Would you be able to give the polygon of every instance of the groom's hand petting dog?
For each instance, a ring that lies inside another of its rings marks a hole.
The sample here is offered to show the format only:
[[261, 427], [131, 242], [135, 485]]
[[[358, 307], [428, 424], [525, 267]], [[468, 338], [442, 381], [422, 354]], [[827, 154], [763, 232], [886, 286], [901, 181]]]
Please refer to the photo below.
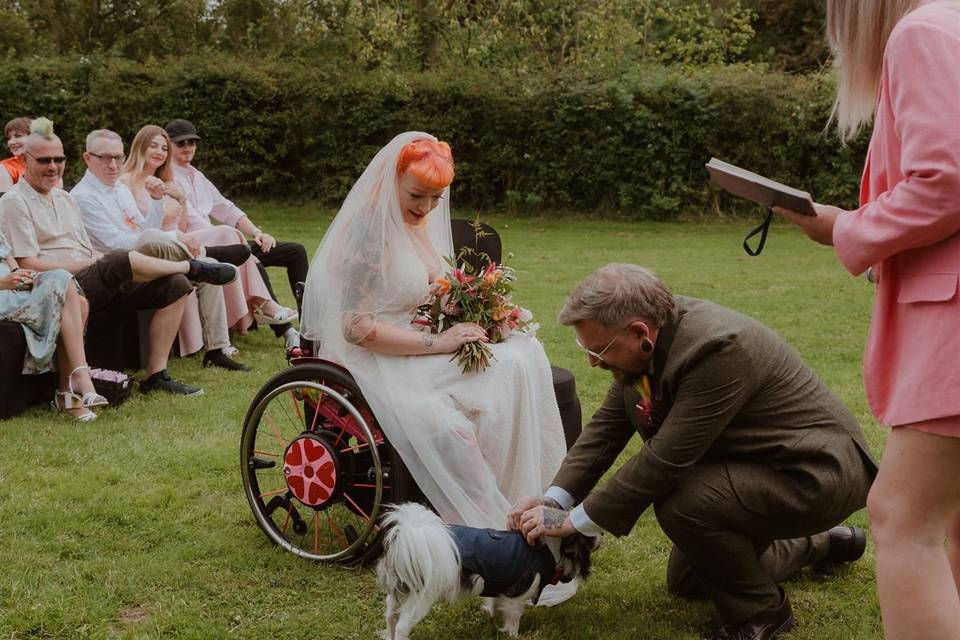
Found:
[[590, 553], [599, 546], [600, 538], [588, 537], [578, 533], [553, 544], [554, 551], [547, 545], [529, 545], [520, 531], [499, 531], [444, 524], [436, 514], [418, 503], [405, 503], [392, 508], [384, 517], [384, 553], [376, 568], [379, 583], [386, 593], [386, 628], [382, 636], [387, 640], [407, 640], [412, 627], [425, 616], [436, 602], [474, 595], [493, 598], [488, 611], [503, 620], [500, 630], [513, 637], [518, 635], [520, 618], [528, 601], [537, 602], [545, 585], [587, 578], [591, 567]]

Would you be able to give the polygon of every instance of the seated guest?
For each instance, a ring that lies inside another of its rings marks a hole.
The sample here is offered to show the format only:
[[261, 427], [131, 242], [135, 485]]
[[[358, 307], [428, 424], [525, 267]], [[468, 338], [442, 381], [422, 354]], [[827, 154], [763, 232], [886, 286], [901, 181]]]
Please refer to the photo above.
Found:
[[4, 129], [4, 136], [7, 142], [7, 146], [11, 153], [11, 157], [0, 162], [0, 193], [8, 191], [15, 185], [25, 170], [23, 140], [30, 132], [30, 118], [20, 117], [7, 122]]
[[[119, 135], [109, 130], [95, 130], [87, 136], [84, 160], [88, 168], [83, 178], [70, 192], [80, 208], [84, 226], [95, 249], [104, 253], [120, 250], [132, 250], [142, 243], [152, 242], [168, 248], [169, 258], [175, 260], [188, 260], [201, 250], [196, 240], [178, 230], [160, 231], [165, 216], [163, 185], [147, 185], [147, 191], [151, 192], [150, 211], [146, 217], [142, 215], [129, 189], [118, 180], [124, 156], [123, 142]], [[190, 354], [205, 346], [203, 365], [220, 367], [229, 370], [249, 371], [248, 367], [233, 360], [222, 351], [230, 345], [222, 287], [200, 282], [196, 289], [196, 302], [185, 311], [178, 335], [181, 355]], [[203, 249], [207, 256], [222, 259], [216, 252], [220, 247]], [[250, 252], [243, 246], [245, 257]]]
[[[253, 254], [265, 267], [282, 267], [286, 269], [289, 284], [299, 307], [301, 302], [297, 284], [305, 282], [309, 266], [305, 249], [300, 243], [277, 241], [269, 234], [265, 233], [250, 220], [249, 216], [221, 194], [205, 175], [191, 164], [200, 138], [193, 124], [186, 120], [176, 119], [166, 124], [166, 130], [174, 144], [173, 155], [173, 168], [174, 180], [183, 190], [189, 203], [187, 231], [212, 227], [211, 218], [235, 228], [252, 239], [249, 244]], [[274, 325], [275, 335], [285, 337], [288, 349], [298, 345], [299, 340], [294, 330], [288, 325]], [[263, 270], [264, 280], [269, 288], [271, 282]]]
[[[205, 246], [238, 245], [247, 246], [244, 237], [237, 229], [221, 225], [202, 228], [190, 228], [186, 212], [187, 202], [180, 187], [174, 183], [169, 152], [170, 141], [164, 129], [155, 125], [145, 125], [135, 136], [129, 155], [119, 178], [132, 192], [143, 215], [148, 215], [151, 200], [146, 188], [152, 178], [162, 180], [167, 201], [166, 214], [171, 211], [170, 203], [175, 203], [178, 214], [176, 225], [181, 231], [187, 232]], [[282, 307], [273, 300], [268, 286], [255, 258], [251, 258], [240, 267], [240, 281], [224, 290], [228, 313], [228, 326], [235, 327], [242, 333], [254, 320], [266, 324], [289, 326], [289, 320], [296, 317], [296, 312]]]
[[[585, 351], [590, 365], [610, 371], [614, 379], [604, 402], [568, 453], [545, 496], [520, 500], [509, 514], [509, 526], [523, 530], [530, 542], [543, 536], [560, 537], [579, 531], [592, 536], [604, 529], [619, 537], [630, 532], [642, 513], [652, 506], [658, 522], [674, 545], [667, 566], [667, 587], [674, 595], [711, 598], [717, 607], [721, 626], [712, 638], [768, 640], [791, 628], [795, 624], [788, 597], [778, 583], [807, 565], [846, 562], [860, 558], [866, 542], [862, 529], [835, 526], [863, 505], [877, 470], [857, 420], [780, 336], [753, 319], [708, 301], [675, 295], [651, 272], [635, 265], [612, 264], [597, 270], [574, 288], [559, 316], [560, 323], [574, 328], [578, 346]], [[626, 460], [598, 490], [594, 488], [636, 434], [645, 441], [639, 452]]]
[[103, 256], [94, 250], [82, 223], [80, 211], [72, 197], [54, 185], [60, 181], [65, 164], [62, 142], [53, 132], [52, 123], [45, 119], [37, 119], [32, 126], [33, 132], [25, 139], [26, 169], [22, 180], [0, 199], [0, 225], [11, 247], [11, 254], [23, 268], [38, 271], [61, 269], [72, 272], [93, 311], [114, 303], [123, 309], [156, 309], [150, 324], [150, 338], [147, 377], [140, 385], [142, 392], [160, 390], [179, 395], [194, 396], [202, 394], [202, 389], [172, 380], [166, 369], [167, 358], [181, 319], [186, 297], [193, 289], [190, 280], [223, 284], [236, 278], [236, 269], [231, 265], [194, 260], [174, 262], [134, 252], [116, 252]]
[[88, 307], [86, 300], [79, 292], [72, 275], [68, 271], [57, 269], [40, 273], [22, 270], [10, 254], [10, 247], [0, 232], [0, 320], [8, 320], [22, 325], [27, 345], [22, 372], [27, 375], [44, 373], [51, 370], [55, 350], [58, 358], [59, 390], [51, 404], [58, 412], [64, 412], [82, 422], [94, 420], [98, 416], [90, 408], [108, 404], [106, 399], [95, 392], [86, 363], [83, 340]]

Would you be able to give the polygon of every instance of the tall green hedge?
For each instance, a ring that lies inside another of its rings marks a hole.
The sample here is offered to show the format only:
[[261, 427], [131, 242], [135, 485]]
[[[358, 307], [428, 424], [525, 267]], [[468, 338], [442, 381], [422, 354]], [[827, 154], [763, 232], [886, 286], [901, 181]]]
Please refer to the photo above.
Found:
[[340, 201], [375, 151], [397, 133], [411, 129], [427, 130], [452, 143], [457, 164], [455, 205], [485, 208], [508, 206], [521, 210], [556, 209], [658, 219], [732, 211], [735, 204], [709, 185], [703, 165], [713, 155], [810, 190], [818, 200], [842, 205], [855, 203], [865, 140], [845, 148], [822, 130], [831, 104], [832, 86], [828, 76], [797, 77], [726, 68], [684, 72], [662, 68], [638, 68], [628, 76], [611, 78], [573, 76], [523, 77], [519, 74], [488, 73], [393, 75], [338, 72], [294, 62], [273, 63], [210, 58], [140, 64], [119, 60], [52, 60], [6, 63], [0, 70], [0, 103], [9, 117], [46, 115], [55, 121], [69, 156], [67, 183], [81, 175], [83, 138], [90, 129], [109, 126], [129, 141], [140, 126], [185, 116], [196, 124], [203, 139], [196, 163], [230, 195], [317, 199], [332, 206]]

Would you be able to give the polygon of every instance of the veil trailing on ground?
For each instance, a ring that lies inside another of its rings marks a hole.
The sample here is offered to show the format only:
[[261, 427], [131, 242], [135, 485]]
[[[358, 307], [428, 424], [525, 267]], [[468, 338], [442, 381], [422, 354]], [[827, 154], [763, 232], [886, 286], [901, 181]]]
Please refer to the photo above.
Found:
[[[397, 190], [396, 159], [405, 144], [420, 139], [436, 139], [422, 131], [400, 134], [379, 151], [354, 185], [325, 236], [311, 264], [304, 295], [301, 331], [305, 337], [319, 343], [318, 355], [344, 365], [355, 378], [381, 426], [426, 497], [446, 521], [477, 526], [503, 528], [510, 503], [498, 487], [497, 478], [481, 454], [478, 430], [467, 405], [484, 392], [484, 379], [466, 380], [448, 360], [449, 355], [419, 356], [397, 356], [374, 353], [359, 344], [378, 322], [411, 328], [412, 311], [428, 294], [428, 273], [403, 222]], [[448, 188], [428, 219], [428, 233], [439, 258], [453, 254]], [[451, 375], [473, 387], [462, 393], [441, 388]]]

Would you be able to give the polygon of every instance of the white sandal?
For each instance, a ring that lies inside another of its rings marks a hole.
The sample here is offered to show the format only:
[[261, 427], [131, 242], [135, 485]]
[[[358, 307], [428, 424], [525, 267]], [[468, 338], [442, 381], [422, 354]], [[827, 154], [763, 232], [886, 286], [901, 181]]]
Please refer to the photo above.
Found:
[[103, 396], [93, 391], [86, 392], [81, 395], [75, 392], [73, 387], [72, 378], [78, 371], [91, 369], [86, 363], [75, 368], [68, 377], [68, 391], [57, 391], [58, 395], [64, 399], [62, 405], [64, 410], [79, 408], [89, 408], [108, 405], [109, 401]]
[[86, 408], [81, 405], [74, 407], [73, 403], [79, 399], [77, 395], [68, 391], [56, 391], [54, 400], [50, 404], [52, 411], [59, 413], [65, 413], [77, 421], [83, 423], [90, 422], [97, 419], [97, 414], [87, 408], [85, 414], [75, 415], [71, 413], [71, 409]]
[[292, 322], [299, 317], [297, 311], [286, 307], [280, 307], [279, 311], [273, 316], [267, 315], [263, 310], [263, 305], [259, 305], [253, 307], [253, 313], [254, 319], [258, 324], [267, 325], [280, 325]]

